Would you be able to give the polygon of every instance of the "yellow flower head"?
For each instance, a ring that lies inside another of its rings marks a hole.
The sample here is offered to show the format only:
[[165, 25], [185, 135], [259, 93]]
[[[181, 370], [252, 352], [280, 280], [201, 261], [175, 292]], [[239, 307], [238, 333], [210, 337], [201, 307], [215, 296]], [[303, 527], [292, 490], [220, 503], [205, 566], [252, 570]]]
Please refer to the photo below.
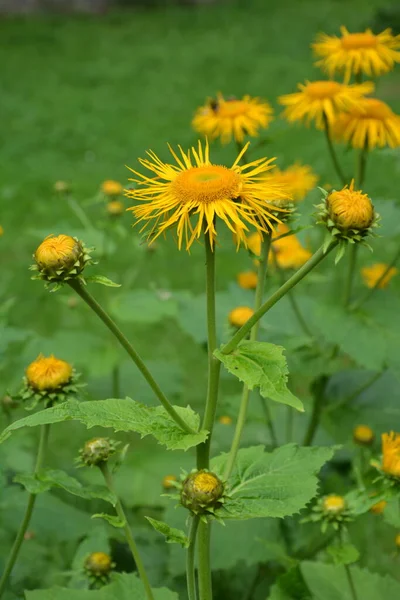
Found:
[[[272, 242], [272, 249], [274, 254], [270, 254], [270, 261], [273, 266], [276, 260], [276, 264], [282, 269], [297, 269], [307, 262], [312, 255], [310, 251], [303, 247], [296, 235], [292, 234]], [[289, 232], [291, 230], [284, 224], [280, 224], [274, 233], [272, 239]]]
[[247, 271], [249, 272], [242, 272], [238, 274], [237, 279], [238, 284], [241, 288], [246, 289], [256, 289], [258, 280], [257, 273], [256, 273], [252, 271]]
[[177, 477], [174, 475], [167, 475], [163, 477], [162, 484], [164, 489], [170, 489], [175, 487], [173, 483], [177, 482]]
[[137, 189], [127, 190], [126, 195], [142, 203], [131, 208], [138, 222], [145, 222], [141, 231], [149, 228], [149, 238], [154, 239], [172, 227], [176, 230], [179, 250], [184, 242], [188, 251], [193, 242], [206, 232], [213, 248], [217, 236], [215, 220], [218, 216], [236, 236], [238, 247], [242, 242], [246, 247], [246, 232], [251, 225], [258, 231], [268, 232], [279, 220], [276, 215], [277, 208], [267, 201], [286, 197], [286, 193], [263, 179], [262, 175], [272, 168], [271, 160], [259, 159], [242, 166], [239, 163], [248, 145], [240, 152], [232, 167], [211, 164], [209, 156], [209, 149], [207, 141], [204, 150], [200, 141], [197, 150], [193, 148], [186, 153], [179, 147], [180, 152], [179, 156], [170, 148], [176, 164], [163, 163], [152, 151], [148, 152], [150, 159], [140, 159], [140, 163], [156, 175], [151, 177], [133, 171], [138, 179], [133, 179], [138, 185]]
[[315, 121], [316, 128], [325, 129], [325, 119], [331, 127], [338, 113], [348, 110], [355, 106], [364, 95], [371, 93], [374, 89], [373, 83], [367, 82], [357, 85], [348, 85], [332, 81], [321, 80], [312, 82], [306, 81], [306, 84], [298, 84], [300, 92], [284, 95], [279, 97], [279, 102], [286, 107], [282, 115], [290, 122], [306, 120], [305, 121], [308, 126], [311, 121]]
[[303, 200], [307, 193], [315, 187], [318, 180], [311, 167], [307, 165], [301, 165], [296, 163], [283, 170], [276, 168], [271, 173], [266, 176], [270, 182], [275, 182], [280, 187], [286, 190], [289, 196], [295, 201], [299, 201]]
[[230, 312], [228, 316], [229, 323], [234, 327], [240, 328], [246, 323], [249, 318], [253, 316], [254, 312], [252, 308], [244, 306], [239, 306], [241, 307], [237, 307]]
[[382, 470], [387, 474], [394, 477], [400, 477], [400, 434], [392, 432], [388, 434], [386, 433], [382, 434], [382, 452], [383, 456], [382, 461]]
[[49, 235], [39, 246], [35, 252], [34, 257], [39, 268], [40, 269], [49, 269], [53, 270], [72, 267], [78, 258], [82, 250], [81, 246], [77, 240], [71, 236], [63, 235], [53, 236], [55, 235]]
[[346, 503], [344, 497], [337, 495], [333, 494], [326, 496], [323, 500], [323, 509], [325, 513], [332, 514], [339, 514], [344, 511], [346, 507]]
[[378, 76], [392, 70], [396, 62], [400, 62], [400, 52], [395, 51], [400, 47], [400, 35], [393, 36], [390, 28], [376, 35], [369, 28], [365, 32], [351, 33], [343, 26], [341, 30], [341, 37], [327, 35], [323, 33], [319, 34], [316, 41], [312, 46], [316, 56], [321, 59], [315, 64], [321, 67], [330, 77], [344, 73], [345, 81], [349, 80], [352, 74], [363, 73], [369, 77]]
[[193, 128], [199, 133], [204, 135], [210, 139], [220, 138], [223, 144], [229, 143], [233, 137], [236, 142], [242, 143], [244, 139], [245, 135], [253, 136], [257, 136], [259, 128], [266, 128], [272, 119], [272, 108], [268, 103], [257, 98], [252, 98], [247, 95], [240, 100], [233, 98], [224, 99], [222, 95], [218, 94], [217, 99], [209, 99], [205, 105], [197, 109], [192, 124]]
[[[383, 289], [387, 287], [390, 281], [394, 276], [398, 274], [398, 269], [394, 267], [389, 268], [388, 269], [389, 265], [382, 263], [376, 263], [370, 266], [362, 268], [361, 271], [362, 277], [366, 286], [370, 288], [376, 287], [376, 283], [379, 289]], [[383, 274], [385, 276], [382, 278]]]
[[55, 358], [53, 354], [46, 358], [41, 354], [26, 368], [26, 376], [29, 386], [36, 391], [55, 391], [69, 383], [73, 374], [72, 366], [68, 362]]
[[333, 192], [329, 194], [326, 201], [329, 215], [335, 226], [339, 231], [354, 230], [365, 231], [370, 227], [374, 220], [375, 214], [373, 205], [368, 195], [354, 189], [354, 179], [349, 186], [345, 186], [342, 190]]
[[333, 127], [333, 134], [337, 140], [349, 143], [352, 147], [361, 149], [366, 148], [370, 150], [376, 147], [382, 147], [387, 146], [394, 148], [400, 146], [400, 116], [394, 113], [388, 105], [382, 101], [374, 98], [361, 98], [357, 106], [352, 107], [348, 112], [340, 114], [336, 120]]
[[105, 195], [110, 196], [116, 196], [120, 195], [123, 191], [123, 187], [119, 182], [112, 180], [107, 180], [102, 183], [101, 188], [102, 191]]
[[224, 488], [224, 484], [215, 474], [205, 470], [200, 470], [189, 474], [185, 479], [182, 485], [181, 493], [180, 497], [182, 505], [190, 510], [194, 513], [203, 513], [212, 512], [221, 505]]
[[353, 438], [355, 442], [361, 445], [369, 445], [373, 443], [375, 435], [373, 431], [370, 427], [366, 425], [360, 424], [355, 427], [353, 431]]
[[109, 202], [108, 202], [106, 207], [107, 211], [110, 216], [118, 216], [122, 214], [125, 209], [124, 203], [122, 201], [118, 200], [113, 200]]
[[205, 472], [198, 472], [193, 479], [193, 489], [197, 492], [206, 493], [208, 494], [214, 492], [220, 485], [220, 480], [213, 473]]
[[95, 577], [101, 577], [108, 574], [112, 570], [113, 564], [111, 558], [109, 555], [103, 552], [94, 552], [88, 556], [85, 562], [85, 568], [89, 573]]
[[4, 233], [4, 229], [0, 224], [0, 238]]
[[224, 415], [220, 417], [219, 418], [218, 420], [220, 424], [225, 425], [231, 425], [232, 423], [232, 419], [230, 416]]
[[383, 500], [381, 500], [375, 504], [370, 508], [370, 512], [371, 512], [374, 514], [382, 514], [387, 504], [387, 501]]
[[397, 534], [395, 538], [395, 544], [398, 549], [400, 549], [400, 534]]

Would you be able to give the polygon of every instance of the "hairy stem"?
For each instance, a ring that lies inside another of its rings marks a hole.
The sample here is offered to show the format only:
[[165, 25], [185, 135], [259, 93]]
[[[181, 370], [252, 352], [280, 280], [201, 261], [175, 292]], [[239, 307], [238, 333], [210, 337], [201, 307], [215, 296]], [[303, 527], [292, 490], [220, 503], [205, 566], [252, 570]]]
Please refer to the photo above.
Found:
[[160, 402], [171, 417], [184, 432], [191, 433], [195, 433], [178, 414], [168, 400], [152, 376], [142, 359], [121, 331], [116, 324], [89, 292], [79, 279], [72, 279], [68, 281], [71, 288], [81, 297], [103, 322], [106, 326], [113, 334], [131, 358], [149, 385]]
[[111, 473], [106, 462], [102, 462], [99, 466], [108, 489], [116, 498], [115, 510], [120, 520], [124, 523], [123, 527], [126, 539], [130, 549], [141, 580], [144, 586], [147, 600], [154, 600], [154, 598], [150, 584], [138, 549], [126, 517], [125, 512], [119, 499], [116, 493]]
[[211, 575], [210, 552], [210, 531], [211, 523], [202, 521], [199, 524], [197, 541], [198, 545], [198, 562], [199, 596], [199, 600], [213, 600]]
[[342, 184], [346, 186], [347, 179], [343, 172], [337, 157], [335, 149], [332, 141], [330, 127], [327, 117], [324, 112], [323, 116], [324, 120], [324, 129], [328, 148], [330, 156], [336, 172]]
[[191, 520], [189, 534], [189, 546], [187, 550], [186, 563], [187, 590], [188, 592], [188, 600], [197, 600], [196, 584], [195, 571], [195, 554], [196, 540], [197, 532], [199, 524], [199, 515], [192, 515]]
[[[29, 526], [36, 501], [37, 495], [30, 493], [28, 499], [28, 501], [23, 519], [21, 523], [5, 566], [0, 582], [0, 598], [1, 598], [6, 588], [7, 583], [18, 557], [24, 538], [26, 532]], [[35, 476], [38, 473], [42, 466], [46, 451], [50, 425], [41, 425], [39, 442], [35, 468], [34, 472]]]

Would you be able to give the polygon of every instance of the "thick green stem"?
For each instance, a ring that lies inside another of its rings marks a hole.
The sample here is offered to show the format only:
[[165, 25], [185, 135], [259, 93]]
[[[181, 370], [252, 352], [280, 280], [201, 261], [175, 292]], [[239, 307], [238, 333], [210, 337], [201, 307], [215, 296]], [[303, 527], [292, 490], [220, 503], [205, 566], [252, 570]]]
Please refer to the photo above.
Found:
[[[224, 474], [224, 479], [227, 480], [231, 474], [240, 444], [242, 434], [246, 419], [249, 397], [249, 389], [244, 384], [242, 395], [236, 427]], [[258, 269], [257, 284], [255, 296], [255, 311], [259, 309], [262, 303], [264, 293], [269, 254], [271, 243], [271, 235], [268, 235], [263, 238], [261, 256]], [[253, 341], [257, 339], [260, 322], [259, 319], [251, 329], [250, 336], [250, 340]]]
[[191, 520], [189, 534], [189, 546], [187, 550], [186, 563], [187, 590], [188, 592], [188, 600], [197, 600], [196, 586], [195, 569], [195, 554], [196, 540], [197, 532], [199, 524], [199, 515], [192, 515]]
[[199, 600], [213, 600], [211, 575], [210, 552], [210, 531], [211, 523], [207, 522], [201, 521], [199, 525], [197, 538], [198, 550], [198, 569], [199, 591]]
[[140, 577], [144, 587], [147, 600], [154, 600], [154, 598], [150, 584], [138, 549], [126, 517], [125, 512], [115, 490], [111, 473], [106, 462], [99, 465], [101, 471], [108, 489], [116, 498], [115, 510], [120, 520], [124, 523], [123, 527], [126, 539], [130, 549]]
[[140, 356], [135, 350], [127, 339], [115, 323], [88, 291], [79, 279], [72, 279], [67, 282], [98, 316], [113, 334], [131, 358], [167, 412], [182, 430], [188, 433], [195, 433], [178, 414], [163, 393], [154, 379]]
[[251, 329], [263, 315], [267, 312], [290, 290], [298, 283], [314, 268], [328, 255], [337, 244], [335, 240], [325, 252], [322, 246], [316, 251], [314, 255], [267, 300], [254, 314], [236, 333], [227, 344], [224, 345], [221, 350], [224, 354], [228, 354], [236, 349], [241, 340], [245, 338]]
[[350, 565], [345, 564], [344, 567], [346, 574], [347, 579], [348, 581], [351, 594], [353, 600], [358, 600], [358, 598], [352, 576], [351, 570], [349, 566]]
[[[6, 588], [7, 583], [18, 557], [21, 546], [24, 540], [24, 537], [30, 523], [36, 501], [37, 494], [29, 494], [28, 501], [23, 519], [21, 523], [7, 561], [0, 581], [0, 598], [1, 598]], [[37, 474], [41, 468], [45, 457], [50, 425], [41, 425], [40, 437], [34, 474]]]
[[306, 446], [310, 446], [312, 443], [319, 424], [320, 418], [322, 411], [325, 390], [329, 377], [324, 375], [323, 375], [313, 382], [313, 390], [314, 402], [312, 412], [306, 433], [304, 438], [303, 445]]
[[197, 465], [199, 469], [208, 469], [209, 465], [211, 441], [215, 418], [218, 396], [219, 378], [221, 362], [213, 355], [217, 345], [216, 330], [215, 286], [215, 253], [211, 246], [209, 235], [205, 232], [206, 268], [206, 287], [207, 309], [208, 352], [208, 385], [206, 405], [202, 426], [202, 428], [209, 432], [206, 442], [197, 446]]
[[343, 172], [337, 157], [332, 141], [329, 123], [325, 113], [323, 114], [324, 122], [324, 128], [328, 149], [336, 172], [342, 184], [346, 185], [348, 182]]
[[357, 259], [357, 252], [358, 244], [354, 243], [354, 244], [350, 245], [349, 252], [349, 258], [347, 278], [346, 278], [344, 294], [344, 306], [346, 309], [350, 302], [351, 298], [352, 286], [354, 278], [355, 271]]
[[357, 309], [363, 304], [369, 300], [369, 299], [380, 286], [387, 276], [390, 271], [396, 264], [400, 257], [400, 246], [390, 263], [389, 263], [387, 267], [371, 289], [369, 289], [367, 293], [357, 302], [353, 304], [350, 308], [353, 310]]

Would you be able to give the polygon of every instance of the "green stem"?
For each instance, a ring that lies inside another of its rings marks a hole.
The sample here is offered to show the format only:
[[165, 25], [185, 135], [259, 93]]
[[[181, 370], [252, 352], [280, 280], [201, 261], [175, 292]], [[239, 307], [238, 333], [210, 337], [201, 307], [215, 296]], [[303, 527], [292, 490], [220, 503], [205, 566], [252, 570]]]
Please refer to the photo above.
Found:
[[313, 390], [314, 402], [312, 412], [306, 433], [303, 442], [303, 446], [310, 446], [312, 443], [319, 424], [320, 416], [321, 416], [325, 390], [329, 377], [324, 375], [323, 375], [313, 382]]
[[197, 540], [198, 546], [198, 569], [199, 591], [199, 600], [213, 600], [211, 575], [210, 552], [210, 531], [211, 523], [202, 521], [199, 524]]
[[76, 200], [72, 196], [68, 195], [67, 201], [69, 206], [83, 226], [87, 230], [92, 232], [96, 230], [95, 229], [84, 211]]
[[147, 600], [155, 600], [152, 591], [145, 569], [130, 527], [126, 517], [125, 512], [115, 490], [111, 473], [106, 462], [102, 462], [99, 466], [108, 489], [116, 498], [115, 510], [120, 520], [124, 523], [123, 527], [127, 542], [131, 551], [135, 563], [141, 580], [145, 589]]
[[[249, 388], [244, 384], [237, 422], [233, 439], [227, 462], [225, 467], [224, 478], [226, 481], [231, 474], [240, 444], [242, 434], [246, 419], [249, 399]], [[264, 236], [262, 243], [262, 251], [258, 269], [257, 284], [255, 296], [255, 311], [259, 309], [262, 303], [264, 293], [266, 276], [268, 265], [268, 258], [271, 245], [271, 234]], [[250, 340], [254, 342], [257, 338], [260, 322], [260, 320], [257, 320], [251, 330], [250, 335]]]
[[81, 297], [103, 322], [113, 334], [129, 355], [167, 412], [182, 430], [188, 433], [195, 433], [178, 414], [168, 400], [161, 390], [138, 353], [134, 349], [130, 343], [115, 323], [88, 291], [79, 279], [72, 279], [68, 281], [71, 288]]
[[342, 170], [337, 157], [332, 141], [331, 136], [329, 123], [325, 113], [323, 113], [324, 125], [324, 129], [329, 152], [336, 172], [342, 184], [344, 185], [348, 184], [347, 179]]
[[187, 588], [188, 594], [188, 600], [197, 600], [196, 586], [195, 569], [195, 552], [196, 540], [197, 532], [199, 524], [199, 515], [192, 515], [189, 533], [189, 546], [187, 550], [186, 565]]
[[334, 240], [325, 252], [322, 246], [316, 251], [314, 255], [267, 300], [254, 314], [236, 333], [227, 344], [224, 345], [221, 350], [224, 354], [228, 354], [236, 349], [241, 340], [246, 337], [250, 330], [263, 315], [267, 312], [290, 290], [298, 283], [314, 268], [328, 255], [337, 244]]
[[366, 164], [368, 153], [368, 147], [364, 147], [359, 151], [357, 159], [357, 170], [355, 180], [355, 184], [359, 190], [363, 185], [365, 176]]
[[351, 594], [353, 600], [358, 600], [358, 598], [353, 580], [351, 571], [349, 565], [345, 564], [344, 567], [349, 585], [350, 590]]
[[[29, 526], [36, 501], [37, 495], [30, 493], [28, 499], [28, 501], [23, 519], [21, 523], [7, 561], [0, 581], [0, 598], [1, 598], [5, 590], [9, 577], [11, 574], [18, 557], [21, 546], [24, 540], [25, 534]], [[41, 426], [40, 436], [37, 455], [36, 463], [34, 471], [35, 476], [38, 473], [42, 466], [45, 456], [50, 426], [49, 424]]]
[[379, 287], [382, 282], [390, 271], [398, 261], [400, 257], [400, 246], [390, 263], [380, 277], [375, 283], [373, 287], [357, 302], [353, 304], [350, 308], [353, 310], [357, 309], [368, 300]]
[[277, 448], [279, 445], [272, 418], [268, 403], [266, 399], [260, 396], [261, 403], [264, 413], [266, 422], [269, 432], [271, 440], [272, 446], [273, 448]]
[[202, 428], [209, 432], [208, 439], [197, 447], [197, 465], [198, 469], [208, 469], [209, 467], [211, 440], [215, 418], [218, 396], [219, 378], [221, 362], [213, 355], [217, 345], [216, 330], [215, 284], [215, 253], [211, 246], [209, 235], [206, 232], [205, 236], [206, 264], [206, 287], [207, 309], [208, 352], [208, 385], [206, 405], [202, 426]]
[[349, 254], [348, 272], [345, 284], [344, 299], [344, 307], [347, 308], [350, 302], [351, 298], [352, 287], [356, 265], [357, 257], [357, 253], [358, 243], [353, 243], [355, 244], [350, 245]]

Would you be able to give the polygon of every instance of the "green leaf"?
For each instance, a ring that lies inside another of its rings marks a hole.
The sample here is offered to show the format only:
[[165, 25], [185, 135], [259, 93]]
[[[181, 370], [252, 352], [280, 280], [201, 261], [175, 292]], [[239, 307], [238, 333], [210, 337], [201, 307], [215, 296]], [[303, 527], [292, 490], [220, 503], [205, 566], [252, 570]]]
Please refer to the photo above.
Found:
[[[112, 428], [116, 431], [133, 431], [139, 433], [143, 437], [152, 434], [160, 444], [164, 444], [169, 449], [175, 450], [180, 449], [186, 450], [205, 441], [208, 433], [203, 430], [194, 434], [187, 434], [176, 424], [163, 407], [149, 407], [128, 399], [110, 399], [98, 401], [79, 402], [75, 400], [70, 400], [59, 405], [36, 413], [15, 422], [5, 429], [0, 437], [0, 443], [7, 439], [12, 432], [27, 426], [32, 427], [40, 425], [73, 420], [83, 423], [88, 429], [95, 426]], [[190, 427], [197, 431], [200, 421], [199, 416], [189, 407], [184, 408], [176, 406], [175, 409]]]
[[116, 501], [116, 497], [104, 486], [85, 486], [76, 479], [70, 476], [62, 470], [53, 470], [47, 469], [41, 471], [35, 475], [31, 474], [20, 474], [15, 477], [14, 481], [21, 484], [26, 488], [28, 492], [36, 494], [47, 491], [53, 487], [61, 488], [74, 495], [82, 498], [89, 499], [98, 498], [110, 503], [115, 507]]
[[158, 532], [165, 536], [167, 543], [176, 543], [180, 544], [184, 548], [188, 548], [190, 543], [189, 539], [183, 531], [170, 527], [167, 523], [160, 521], [154, 519], [150, 517], [145, 517], [153, 527]]
[[299, 568], [298, 565], [285, 573], [278, 577], [275, 584], [271, 588], [270, 594], [267, 600], [311, 600], [310, 596]]
[[93, 276], [85, 277], [85, 279], [87, 283], [96, 283], [101, 284], [105, 286], [112, 287], [121, 287], [121, 284], [116, 283], [104, 276], [100, 275], [91, 275]]
[[92, 514], [92, 518], [99, 518], [104, 520], [110, 524], [112, 526], [116, 528], [121, 528], [125, 527], [126, 523], [126, 521], [115, 515], [110, 515], [106, 513], [97, 513], [93, 515]]
[[358, 550], [354, 545], [350, 544], [343, 544], [339, 546], [337, 545], [332, 545], [327, 547], [327, 552], [337, 566], [339, 564], [347, 565], [351, 564], [355, 562], [360, 558], [360, 554]]
[[[312, 594], [314, 600], [354, 600], [347, 577], [346, 571], [342, 565], [330, 565], [314, 562], [304, 562], [301, 566], [301, 571], [306, 583]], [[354, 566], [350, 569], [358, 599], [367, 600], [386, 600], [400, 598], [400, 583], [389, 576], [382, 576]]]
[[175, 317], [177, 314], [177, 302], [169, 296], [164, 297], [154, 291], [144, 290], [135, 290], [120, 293], [116, 295], [111, 299], [109, 307], [110, 313], [121, 321], [145, 324], [156, 323], [168, 317]]
[[[317, 493], [318, 483], [317, 474], [321, 467], [333, 456], [334, 448], [324, 447], [299, 447], [294, 444], [288, 444], [277, 449], [270, 453], [266, 453], [263, 446], [257, 446], [239, 450], [235, 467], [228, 482], [228, 491], [229, 497], [221, 508], [216, 511], [217, 515], [223, 518], [247, 519], [261, 517], [283, 517], [295, 514], [305, 507]], [[212, 461], [212, 469], [222, 477], [227, 460], [227, 454], [223, 454]]]
[[300, 411], [305, 411], [302, 402], [292, 394], [287, 387], [288, 371], [286, 360], [283, 354], [283, 347], [264, 342], [241, 342], [236, 350], [229, 354], [223, 354], [219, 349], [213, 353], [224, 365], [229, 372], [233, 374], [246, 384], [251, 390], [255, 387], [260, 387], [260, 394], [264, 397], [293, 407]]

